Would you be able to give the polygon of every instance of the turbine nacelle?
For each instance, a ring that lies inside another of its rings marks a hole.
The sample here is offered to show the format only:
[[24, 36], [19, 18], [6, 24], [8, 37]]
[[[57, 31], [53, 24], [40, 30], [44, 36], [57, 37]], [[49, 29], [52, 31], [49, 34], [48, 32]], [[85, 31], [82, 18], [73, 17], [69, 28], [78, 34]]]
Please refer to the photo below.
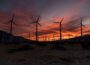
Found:
[[14, 21], [15, 15], [13, 13], [12, 18], [7, 22], [9, 23], [13, 23], [11, 24], [17, 25]]
[[42, 25], [39, 23], [39, 22], [41, 18], [40, 16], [35, 17], [33, 16], [31, 17], [33, 22], [31, 23], [35, 23], [40, 26]]

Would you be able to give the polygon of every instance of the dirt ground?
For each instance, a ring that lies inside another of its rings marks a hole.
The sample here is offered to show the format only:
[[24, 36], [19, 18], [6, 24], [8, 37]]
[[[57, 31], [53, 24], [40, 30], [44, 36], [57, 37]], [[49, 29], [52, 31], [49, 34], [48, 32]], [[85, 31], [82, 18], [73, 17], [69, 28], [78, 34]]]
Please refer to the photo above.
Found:
[[4, 45], [0, 44], [0, 65], [90, 65], [90, 54], [89, 50], [75, 49], [61, 50], [51, 49], [47, 47], [37, 47], [33, 49], [25, 50], [16, 51], [12, 53], [7, 52], [9, 51], [9, 49], [15, 48], [19, 48], [14, 45]]

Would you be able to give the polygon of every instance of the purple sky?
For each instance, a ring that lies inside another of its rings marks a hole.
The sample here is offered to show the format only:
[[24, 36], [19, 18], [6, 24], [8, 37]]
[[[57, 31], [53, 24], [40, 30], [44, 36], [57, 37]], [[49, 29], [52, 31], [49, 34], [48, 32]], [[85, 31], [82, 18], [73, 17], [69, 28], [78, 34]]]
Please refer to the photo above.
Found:
[[[37, 14], [41, 15], [41, 19], [40, 24], [41, 22], [42, 27], [40, 27], [39, 34], [46, 34], [51, 33], [52, 30], [59, 31], [59, 29], [58, 25], [53, 23], [55, 21], [57, 21], [56, 18], [60, 18], [60, 20], [63, 16], [64, 17], [63, 26], [65, 28], [70, 28], [67, 30], [66, 29], [64, 30], [65, 32], [68, 31], [68, 30], [73, 28], [70, 26], [69, 25], [69, 24], [71, 20], [72, 22], [72, 26], [74, 24], [80, 23], [77, 21], [72, 21], [73, 20], [77, 19], [81, 17], [83, 17], [83, 24], [89, 27], [90, 25], [90, 0], [0, 0], [0, 29], [8, 32], [9, 30], [9, 24], [7, 23], [8, 21], [11, 17], [14, 12], [15, 16], [16, 14], [14, 22], [15, 21], [18, 25], [22, 25], [20, 26], [15, 26], [14, 24], [13, 28], [14, 26], [14, 34], [17, 35], [21, 35], [25, 33], [32, 32], [32, 33], [35, 32], [35, 25], [30, 23], [33, 22], [30, 19], [31, 16], [33, 15], [37, 15]], [[45, 32], [41, 31], [43, 30], [47, 30]], [[87, 32], [90, 28], [86, 30]], [[77, 26], [78, 25], [76, 25], [73, 27]], [[74, 29], [79, 28], [77, 27]]]

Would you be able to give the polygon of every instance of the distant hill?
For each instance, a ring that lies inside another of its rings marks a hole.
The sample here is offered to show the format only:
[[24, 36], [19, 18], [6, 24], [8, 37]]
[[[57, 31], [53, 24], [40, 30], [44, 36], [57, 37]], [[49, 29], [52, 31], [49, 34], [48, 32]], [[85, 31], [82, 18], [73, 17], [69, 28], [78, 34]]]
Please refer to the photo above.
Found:
[[[82, 47], [86, 49], [90, 48], [90, 35], [85, 35], [83, 36], [81, 38], [81, 36], [73, 38], [61, 40], [62, 41], [59, 40], [47, 42], [48, 43], [53, 44], [53, 46], [57, 47], [55, 48], [63, 47], [65, 43], [66, 45], [67, 43], [71, 45], [76, 44], [74, 45], [78, 44], [82, 46]], [[45, 43], [45, 42], [44, 41], [44, 43]]]
[[[36, 43], [36, 41], [29, 40], [19, 36], [14, 36], [4, 31], [1, 31], [0, 29], [0, 42], [7, 43]], [[81, 38], [81, 36], [73, 38], [67, 39], [61, 40], [63, 41], [58, 40], [54, 41], [47, 41], [45, 42], [46, 41], [42, 42], [37, 42], [41, 44], [44, 43], [44, 44], [51, 43], [61, 43], [59, 42], [64, 43], [90, 43], [90, 35], [85, 35], [83, 36]], [[13, 39], [13, 41], [10, 40]]]
[[14, 36], [6, 32], [0, 30], [0, 42], [9, 42], [11, 37], [12, 37]]
[[73, 38], [67, 39], [68, 40], [63, 40], [63, 42], [76, 43], [90, 43], [90, 35], [85, 35], [83, 36], [81, 38], [81, 36]]
[[5, 43], [35, 43], [35, 41], [29, 40], [19, 36], [14, 36], [4, 31], [1, 31], [0, 29], [0, 42]]
[[69, 43], [73, 44], [76, 43], [74, 44], [83, 43], [90, 43], [90, 35], [85, 35], [83, 36], [81, 38], [81, 36], [73, 38], [68, 39], [64, 39], [60, 41], [61, 40], [51, 41], [47, 42], [49, 41], [46, 42], [45, 41], [43, 42], [39, 42], [42, 43], [48, 43], [52, 44], [53, 42], [53, 44], [62, 43], [60, 44], [65, 43]]
[[[73, 38], [67, 39], [65, 39], [61, 40], [62, 43], [63, 42], [74, 42], [72, 43], [77, 42], [90, 42], [90, 35], [86, 35], [82, 36], [81, 38], [81, 36]], [[56, 40], [56, 42], [60, 42], [60, 41], [60, 40]], [[53, 42], [55, 42], [54, 40]]]

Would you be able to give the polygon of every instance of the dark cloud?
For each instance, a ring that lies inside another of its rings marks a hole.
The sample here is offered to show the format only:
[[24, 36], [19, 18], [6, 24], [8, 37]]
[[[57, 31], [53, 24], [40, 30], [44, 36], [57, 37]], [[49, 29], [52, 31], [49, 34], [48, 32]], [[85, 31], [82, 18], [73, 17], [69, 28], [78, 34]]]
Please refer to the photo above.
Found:
[[[15, 15], [15, 23], [19, 26], [13, 26], [15, 27], [15, 31], [17, 31], [14, 33], [19, 33], [27, 31], [29, 31], [34, 32], [30, 30], [34, 30], [35, 33], [35, 24], [30, 23], [32, 22], [32, 21], [30, 17], [34, 15], [37, 16], [35, 15], [40, 14], [40, 15], [45, 17], [43, 19], [49, 18], [49, 17], [54, 15], [59, 16], [67, 16], [65, 17], [69, 16], [73, 16], [71, 17], [71, 21], [69, 21], [65, 24], [61, 25], [64, 27], [62, 27], [63, 31], [62, 29], [63, 32], [68, 31], [73, 31], [80, 27], [80, 19], [78, 19], [78, 17], [83, 16], [90, 16], [89, 11], [90, 13], [89, 0], [87, 0], [87, 1], [87, 3], [81, 5], [80, 3], [82, 2], [83, 4], [86, 0], [1, 0], [0, 1], [0, 28], [9, 30], [9, 27], [8, 29], [9, 25], [8, 23], [7, 25], [5, 24], [3, 23], [7, 23], [10, 19], [12, 17], [12, 13], [16, 14]], [[39, 35], [52, 33], [54, 31], [59, 31], [59, 27], [54, 27], [50, 29], [48, 29], [45, 31], [39, 31]], [[74, 8], [73, 8], [74, 6], [76, 10], [74, 11], [73, 12]], [[74, 13], [78, 13], [78, 15], [75, 14], [74, 16]], [[49, 24], [48, 22], [44, 22], [44, 23]], [[7, 28], [6, 26], [7, 26], [8, 26]], [[73, 19], [75, 20], [72, 20]]]
[[78, 19], [72, 20], [67, 22], [64, 27], [66, 31], [72, 31], [72, 32], [79, 28], [80, 26], [81, 18], [76, 18]]
[[88, 31], [85, 31], [85, 33], [90, 33], [90, 30], [86, 30]]
[[38, 35], [44, 35], [56, 32], [54, 31], [50, 29], [51, 30], [43, 30], [39, 32], [38, 31]]

